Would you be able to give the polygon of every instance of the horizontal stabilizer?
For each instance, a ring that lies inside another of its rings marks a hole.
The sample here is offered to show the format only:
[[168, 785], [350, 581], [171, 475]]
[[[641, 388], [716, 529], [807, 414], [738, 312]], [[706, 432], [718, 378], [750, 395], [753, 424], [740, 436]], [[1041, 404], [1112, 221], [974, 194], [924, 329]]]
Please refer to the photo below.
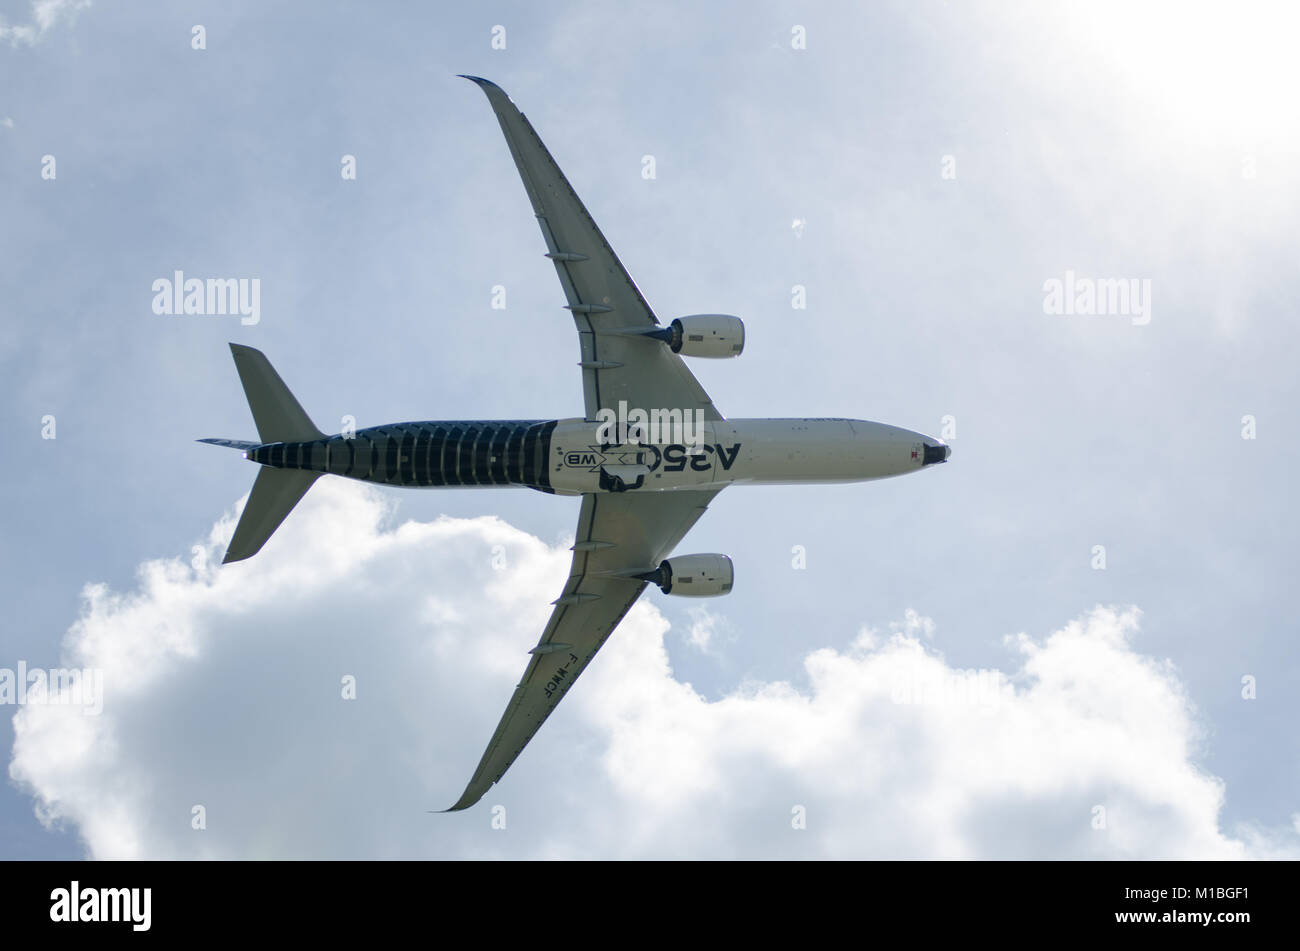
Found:
[[216, 445], [241, 450], [247, 452], [257, 448], [261, 443], [247, 441], [218, 438], [205, 438], [197, 440], [198, 442]]
[[229, 547], [223, 560], [223, 564], [248, 558], [257, 553], [318, 477], [322, 473], [300, 470], [263, 467], [259, 472]]

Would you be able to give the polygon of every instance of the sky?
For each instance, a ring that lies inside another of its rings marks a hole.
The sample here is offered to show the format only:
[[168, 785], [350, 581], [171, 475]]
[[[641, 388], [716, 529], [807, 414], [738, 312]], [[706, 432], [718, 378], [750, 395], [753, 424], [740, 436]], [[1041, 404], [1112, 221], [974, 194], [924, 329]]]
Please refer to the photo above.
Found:
[[[0, 374], [8, 512], [0, 542], [0, 671], [80, 667], [102, 674], [102, 710], [27, 701], [0, 710], [9, 781], [0, 790], [0, 858], [378, 857], [473, 858], [1292, 858], [1300, 854], [1300, 676], [1292, 602], [1300, 227], [1300, 64], [1287, 47], [1300, 15], [1285, 4], [858, 3], [363, 5], [356, 4], [0, 2]], [[852, 485], [739, 487], [723, 491], [677, 551], [730, 553], [737, 573], [731, 595], [706, 602], [646, 593], [504, 779], [472, 811], [437, 816], [465, 787], [566, 577], [579, 502], [520, 489], [413, 491], [323, 478], [255, 559], [219, 567], [254, 469], [237, 455], [193, 440], [256, 435], [226, 342], [261, 348], [323, 430], [415, 419], [533, 419], [582, 415], [577, 339], [515, 168], [486, 99], [459, 72], [495, 80], [526, 113], [658, 316], [734, 312], [747, 322], [745, 354], [691, 366], [725, 416], [849, 416], [945, 436], [953, 459], [912, 477]], [[260, 318], [156, 315], [152, 284], [174, 273], [260, 280]], [[1126, 282], [1129, 308], [1089, 308], [1075, 290]], [[1078, 306], [1053, 307], [1055, 281]]]

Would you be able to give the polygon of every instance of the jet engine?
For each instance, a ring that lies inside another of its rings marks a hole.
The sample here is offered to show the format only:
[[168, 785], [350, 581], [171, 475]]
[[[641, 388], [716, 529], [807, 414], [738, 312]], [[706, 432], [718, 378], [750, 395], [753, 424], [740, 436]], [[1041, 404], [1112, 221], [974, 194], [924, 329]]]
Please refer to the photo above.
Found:
[[673, 351], [688, 356], [710, 358], [732, 358], [740, 355], [744, 345], [744, 325], [740, 318], [728, 315], [710, 314], [686, 316], [675, 319], [662, 332], [662, 337]]
[[722, 554], [695, 554], [675, 557], [662, 561], [657, 570], [636, 576], [643, 580], [651, 581], [658, 585], [665, 594], [693, 597], [710, 597], [724, 595], [732, 590], [734, 576], [732, 560], [727, 556]]

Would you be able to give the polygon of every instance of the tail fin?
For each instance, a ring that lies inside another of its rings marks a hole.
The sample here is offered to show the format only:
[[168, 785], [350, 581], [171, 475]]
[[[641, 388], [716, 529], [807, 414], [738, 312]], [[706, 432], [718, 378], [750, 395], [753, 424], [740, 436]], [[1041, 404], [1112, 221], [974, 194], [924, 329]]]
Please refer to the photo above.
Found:
[[231, 343], [231, 349], [262, 444], [277, 442], [302, 442], [326, 438], [315, 426], [262, 352], [252, 348]]
[[[277, 442], [303, 442], [326, 438], [315, 426], [263, 354], [256, 349], [231, 343], [231, 349], [262, 444]], [[223, 559], [223, 564], [249, 558], [260, 550], [321, 473], [301, 470], [264, 467], [259, 471], [229, 547]], [[211, 439], [202, 441], [248, 450], [260, 444]]]

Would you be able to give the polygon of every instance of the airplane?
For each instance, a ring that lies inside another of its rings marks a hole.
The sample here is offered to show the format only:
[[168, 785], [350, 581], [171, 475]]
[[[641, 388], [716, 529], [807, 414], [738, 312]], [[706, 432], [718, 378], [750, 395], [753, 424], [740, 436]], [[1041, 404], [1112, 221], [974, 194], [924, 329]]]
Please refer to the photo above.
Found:
[[255, 555], [315, 481], [324, 474], [401, 487], [523, 487], [581, 499], [570, 574], [490, 741], [461, 798], [445, 812], [468, 809], [504, 775], [650, 583], [672, 596], [707, 597], [730, 593], [735, 576], [732, 561], [726, 554], [671, 554], [720, 491], [731, 485], [853, 483], [920, 471], [948, 460], [952, 450], [943, 440], [882, 423], [843, 418], [724, 418], [682, 358], [735, 358], [744, 350], [744, 323], [735, 316], [715, 314], [688, 315], [661, 324], [525, 116], [499, 86], [485, 79], [465, 75], [485, 92], [524, 184], [578, 333], [585, 411], [582, 417], [542, 420], [404, 422], [327, 436], [316, 427], [261, 351], [232, 343], [231, 350], [257, 430], [258, 441], [207, 439], [199, 441], [238, 449], [261, 466], [222, 563], [236, 562]]

